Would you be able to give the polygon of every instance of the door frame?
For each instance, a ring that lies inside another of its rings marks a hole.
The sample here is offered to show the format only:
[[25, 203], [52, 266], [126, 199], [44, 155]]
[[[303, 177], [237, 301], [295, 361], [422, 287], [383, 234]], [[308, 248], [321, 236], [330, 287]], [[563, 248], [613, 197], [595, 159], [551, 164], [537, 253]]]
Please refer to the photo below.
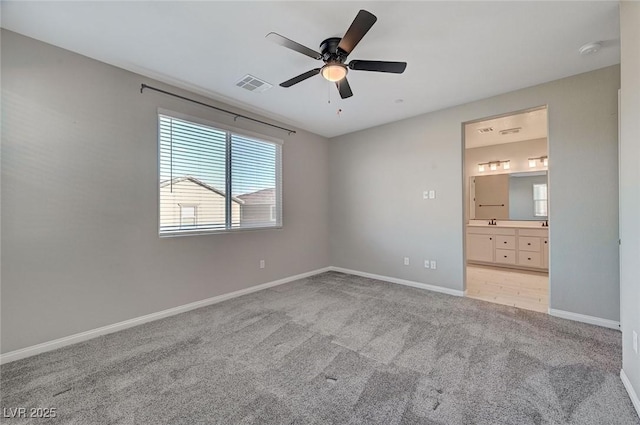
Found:
[[[461, 122], [462, 170], [461, 168], [462, 179], [462, 206], [463, 210], [462, 219], [462, 236], [463, 242], [462, 246], [463, 282], [463, 294], [466, 298], [467, 286], [467, 239], [466, 235], [467, 219], [467, 202], [469, 202], [466, 186], [466, 181], [468, 177], [466, 174], [466, 125], [489, 120], [545, 109], [547, 113], [547, 126], [546, 130], [547, 148], [547, 155], [549, 158], [549, 164], [547, 168], [547, 219], [550, 223], [552, 213], [550, 200], [551, 180], [550, 139], [549, 108], [549, 104], [543, 104], [538, 106], [498, 114]], [[551, 255], [549, 254], [548, 262], [549, 294], [549, 311], [551, 308], [551, 294], [552, 290], [551, 267]], [[551, 225], [547, 228], [549, 233], [548, 240], [551, 240]], [[550, 242], [548, 248], [551, 253], [551, 246]]]

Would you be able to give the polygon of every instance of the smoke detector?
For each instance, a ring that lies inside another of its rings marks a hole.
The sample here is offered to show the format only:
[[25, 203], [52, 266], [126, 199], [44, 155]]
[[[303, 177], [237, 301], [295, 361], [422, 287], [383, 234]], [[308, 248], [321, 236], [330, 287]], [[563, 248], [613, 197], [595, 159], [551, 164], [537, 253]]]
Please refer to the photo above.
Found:
[[579, 54], [585, 56], [583, 55], [588, 55], [593, 54], [600, 50], [602, 46], [601, 42], [591, 42], [584, 45], [579, 48]]

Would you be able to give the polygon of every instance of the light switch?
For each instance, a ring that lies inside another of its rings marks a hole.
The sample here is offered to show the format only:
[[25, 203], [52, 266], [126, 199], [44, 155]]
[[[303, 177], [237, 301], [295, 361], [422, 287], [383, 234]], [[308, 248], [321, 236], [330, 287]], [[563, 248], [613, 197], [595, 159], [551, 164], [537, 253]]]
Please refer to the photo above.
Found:
[[429, 191], [424, 191], [423, 194], [423, 199], [429, 199]]
[[434, 190], [429, 190], [428, 197], [429, 195], [429, 199], [435, 199], [436, 197], [436, 191]]

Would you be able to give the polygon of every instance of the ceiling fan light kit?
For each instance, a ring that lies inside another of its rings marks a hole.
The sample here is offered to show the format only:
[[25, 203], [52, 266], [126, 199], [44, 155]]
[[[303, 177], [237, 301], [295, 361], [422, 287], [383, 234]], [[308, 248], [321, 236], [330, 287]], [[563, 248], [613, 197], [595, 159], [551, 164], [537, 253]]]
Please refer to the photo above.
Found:
[[365, 10], [360, 10], [348, 30], [342, 38], [334, 37], [325, 39], [320, 45], [320, 53], [278, 34], [271, 32], [265, 37], [276, 43], [317, 60], [322, 60], [326, 64], [320, 68], [313, 69], [290, 79], [280, 84], [281, 87], [290, 87], [318, 74], [322, 75], [327, 80], [335, 83], [342, 99], [354, 96], [346, 77], [348, 70], [381, 72], [402, 74], [406, 68], [406, 62], [373, 61], [367, 60], [353, 60], [345, 65], [347, 57], [370, 29], [377, 20], [376, 16]]
[[336, 82], [341, 80], [346, 77], [347, 73], [347, 68], [344, 64], [335, 63], [333, 64], [328, 64], [322, 67], [321, 72], [322, 76], [327, 80], [331, 82]]

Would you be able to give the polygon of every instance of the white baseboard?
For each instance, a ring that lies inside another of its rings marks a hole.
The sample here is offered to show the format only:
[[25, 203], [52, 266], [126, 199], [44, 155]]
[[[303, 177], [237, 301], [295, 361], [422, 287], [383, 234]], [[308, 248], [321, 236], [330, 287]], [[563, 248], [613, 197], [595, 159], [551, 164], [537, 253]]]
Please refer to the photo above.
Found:
[[456, 290], [444, 287], [406, 280], [402, 279], [385, 276], [364, 272], [332, 266], [333, 267], [329, 267], [330, 270], [363, 277], [389, 282], [431, 291], [438, 292], [460, 297], [464, 296], [464, 292], [460, 290]]
[[561, 310], [553, 309], [549, 308], [549, 315], [561, 318], [585, 323], [608, 328], [618, 330], [620, 330], [620, 322], [576, 313]]
[[230, 299], [262, 290], [300, 279], [326, 272], [331, 270], [330, 266], [305, 273], [300, 274], [243, 289], [183, 305], [116, 323], [43, 343], [6, 353], [0, 355], [0, 365], [39, 354], [84, 341], [100, 336], [171, 316], [224, 301]]
[[621, 368], [620, 377], [627, 392], [638, 415], [640, 416], [640, 400], [632, 385], [623, 369]]

